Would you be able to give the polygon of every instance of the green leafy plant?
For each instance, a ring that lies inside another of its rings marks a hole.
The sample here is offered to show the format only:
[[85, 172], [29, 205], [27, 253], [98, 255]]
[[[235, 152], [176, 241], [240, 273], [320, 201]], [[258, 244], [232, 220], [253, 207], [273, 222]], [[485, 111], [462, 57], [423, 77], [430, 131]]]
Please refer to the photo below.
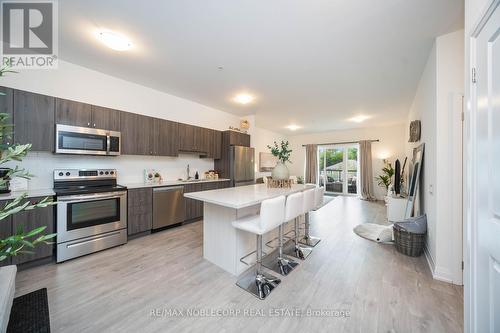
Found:
[[286, 163], [287, 162], [291, 163], [290, 158], [291, 153], [292, 151], [289, 147], [289, 142], [287, 141], [282, 141], [279, 145], [275, 140], [273, 146], [269, 145], [267, 146], [270, 150], [273, 156], [277, 157], [282, 163]]
[[17, 73], [16, 71], [12, 70], [12, 68], [10, 60], [7, 60], [0, 68], [0, 77], [3, 76], [7, 73]]
[[376, 177], [375, 176], [375, 180], [379, 183], [377, 184], [382, 187], [383, 185], [387, 191], [392, 182], [392, 178], [394, 174], [394, 170], [391, 164], [392, 163], [387, 163], [385, 167], [383, 168], [382, 169], [383, 174]]
[[[23, 226], [18, 225], [14, 234], [6, 238], [0, 240], [0, 262], [10, 257], [26, 253], [32, 253], [31, 249], [40, 244], [50, 244], [49, 240], [55, 237], [56, 233], [50, 234], [43, 234], [46, 228], [45, 226], [40, 227], [29, 231], [24, 231]], [[31, 144], [10, 144], [13, 131], [13, 125], [9, 123], [10, 114], [0, 113], [0, 166], [12, 161], [21, 161], [25, 157], [32, 146]], [[47, 197], [36, 203], [33, 203], [27, 199], [27, 194], [24, 193], [6, 204], [4, 207], [0, 207], [0, 223], [5, 223], [5, 219], [20, 212], [33, 210], [37, 208], [43, 208], [55, 204], [51, 198]], [[5, 187], [10, 180], [15, 177], [30, 179], [33, 175], [26, 170], [15, 166], [14, 168], [3, 169], [5, 171], [0, 179], [0, 187]], [[10, 69], [10, 64], [8, 63], [0, 68], [0, 77], [7, 73], [16, 73]], [[0, 98], [5, 98], [1, 95]]]
[[[11, 64], [10, 60], [7, 60], [0, 68], [0, 77], [1, 77], [8, 73], [17, 73], [17, 72], [11, 69]], [[1, 92], [0, 91], [0, 96], [5, 96], [5, 93]]]
[[[46, 227], [44, 226], [25, 232], [23, 226], [18, 226], [16, 233], [4, 239], [0, 239], [0, 261], [2, 261], [9, 257], [18, 255], [19, 254], [32, 253], [31, 249], [40, 243], [50, 244], [49, 240], [56, 236], [56, 234], [42, 234]], [[0, 209], [0, 222], [6, 218], [22, 211], [27, 211], [39, 208], [44, 208], [55, 203], [49, 197], [45, 198], [37, 203], [33, 204], [28, 200], [26, 200], [27, 193], [24, 193]]]

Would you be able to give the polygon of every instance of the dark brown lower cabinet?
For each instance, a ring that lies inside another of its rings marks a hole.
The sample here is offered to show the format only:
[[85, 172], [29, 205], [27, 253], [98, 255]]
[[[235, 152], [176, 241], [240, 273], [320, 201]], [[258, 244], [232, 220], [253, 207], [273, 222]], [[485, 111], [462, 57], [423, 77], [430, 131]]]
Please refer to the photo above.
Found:
[[[153, 202], [153, 193], [152, 188], [140, 188], [136, 189], [128, 189], [128, 235], [132, 235], [152, 230]], [[203, 202], [188, 198], [184, 198], [185, 202], [185, 220], [188, 221], [202, 218], [203, 214]], [[229, 186], [229, 181], [220, 181], [218, 182], [207, 182], [187, 184], [184, 185], [184, 193], [203, 191], [225, 188]]]
[[[229, 181], [221, 181], [217, 182], [207, 182], [195, 184], [186, 184], [184, 187], [184, 193], [220, 189], [224, 188], [229, 187]], [[185, 198], [185, 208], [186, 220], [198, 219], [203, 217], [203, 202], [189, 198]]]
[[[203, 202], [189, 198], [185, 198], [185, 220], [189, 220], [201, 218], [203, 215]], [[184, 187], [184, 193], [186, 193], [202, 191], [202, 184], [186, 184]]]
[[217, 184], [217, 188], [219, 189], [226, 188], [230, 187], [230, 181], [228, 180], [223, 180], [225, 181], [220, 181], [215, 184]]
[[[0, 239], [4, 239], [12, 235], [12, 217], [10, 216], [2, 220], [0, 220]], [[8, 258], [0, 262], [0, 267], [3, 266], [10, 265], [11, 263], [11, 258]], [[10, 201], [0, 201], [0, 207], [3, 208]]]
[[152, 198], [152, 188], [140, 188], [138, 189], [128, 189], [128, 214], [127, 218], [128, 230], [128, 235], [132, 235], [143, 232], [152, 230], [152, 207], [153, 203]]
[[[39, 208], [32, 210], [20, 212], [12, 216], [12, 232], [15, 233], [21, 226], [25, 232], [27, 232], [42, 226], [47, 226], [43, 233], [46, 234], [54, 233], [55, 229], [54, 212], [55, 206], [49, 206], [44, 208]], [[39, 259], [50, 257], [54, 254], [54, 244], [39, 244], [34, 249], [24, 248], [34, 253], [30, 254], [25, 254], [12, 257], [12, 264], [20, 264]], [[45, 197], [35, 197], [28, 199], [33, 203], [37, 202], [43, 199]], [[55, 238], [51, 241], [55, 243]], [[40, 236], [38, 235], [33, 237], [36, 238]]]

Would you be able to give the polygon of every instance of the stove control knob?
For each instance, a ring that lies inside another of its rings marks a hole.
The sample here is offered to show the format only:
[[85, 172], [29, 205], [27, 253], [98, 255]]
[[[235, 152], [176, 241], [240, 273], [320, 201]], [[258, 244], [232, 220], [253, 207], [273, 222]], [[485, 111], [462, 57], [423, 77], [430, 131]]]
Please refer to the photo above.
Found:
[[105, 171], [105, 175], [108, 175], [109, 173], [109, 171]]
[[114, 175], [114, 171], [110, 171], [110, 174], [113, 175]]
[[72, 174], [70, 172], [66, 172], [66, 176], [70, 176]]
[[100, 171], [99, 174], [102, 175], [104, 174], [103, 171]]
[[58, 174], [59, 176], [63, 176], [64, 175], [63, 172], [59, 172]]

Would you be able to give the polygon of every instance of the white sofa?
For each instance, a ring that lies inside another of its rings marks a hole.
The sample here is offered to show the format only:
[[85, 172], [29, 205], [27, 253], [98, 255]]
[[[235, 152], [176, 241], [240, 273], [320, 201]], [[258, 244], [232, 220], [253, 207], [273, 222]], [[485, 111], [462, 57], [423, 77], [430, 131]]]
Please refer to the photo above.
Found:
[[15, 291], [15, 280], [17, 271], [17, 267], [14, 265], [9, 265], [11, 266], [0, 267], [0, 333], [5, 333], [8, 325], [11, 309], [13, 302]]

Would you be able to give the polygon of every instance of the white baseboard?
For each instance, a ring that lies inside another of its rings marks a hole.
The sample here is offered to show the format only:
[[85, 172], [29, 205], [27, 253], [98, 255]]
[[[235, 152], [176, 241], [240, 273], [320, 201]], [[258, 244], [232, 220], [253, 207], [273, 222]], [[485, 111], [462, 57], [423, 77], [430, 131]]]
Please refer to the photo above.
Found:
[[428, 265], [433, 277], [434, 277], [435, 273], [435, 265], [434, 260], [431, 255], [428, 249], [427, 244], [425, 244], [424, 249], [424, 254], [427, 261]]
[[424, 254], [425, 256], [431, 272], [433, 279], [444, 282], [455, 284], [452, 273], [447, 269], [437, 266], [436, 268], [435, 262], [430, 253], [426, 245], [425, 244], [424, 249]]

